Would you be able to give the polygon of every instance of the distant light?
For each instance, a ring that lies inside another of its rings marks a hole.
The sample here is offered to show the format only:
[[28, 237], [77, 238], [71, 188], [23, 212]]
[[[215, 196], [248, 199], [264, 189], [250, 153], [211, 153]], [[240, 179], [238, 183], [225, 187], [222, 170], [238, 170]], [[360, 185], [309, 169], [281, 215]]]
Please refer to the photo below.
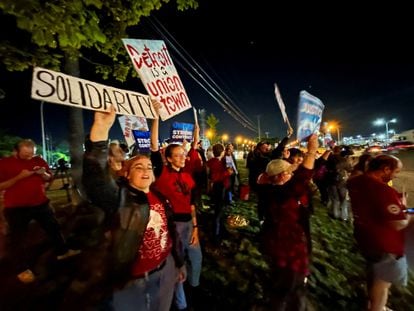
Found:
[[379, 125], [377, 126], [385, 124], [385, 120], [383, 119], [378, 119], [374, 121], [374, 125]]

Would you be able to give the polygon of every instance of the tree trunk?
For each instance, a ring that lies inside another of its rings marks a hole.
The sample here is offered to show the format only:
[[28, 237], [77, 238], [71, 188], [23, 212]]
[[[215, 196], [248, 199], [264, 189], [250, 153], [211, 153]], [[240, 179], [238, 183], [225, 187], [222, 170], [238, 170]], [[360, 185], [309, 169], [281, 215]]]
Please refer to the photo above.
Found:
[[[83, 110], [79, 108], [69, 108], [69, 148], [71, 159], [71, 172], [73, 183], [74, 189], [79, 191], [82, 196], [83, 194], [81, 179], [82, 174], [83, 152], [83, 147], [85, 136], [84, 131], [83, 114]], [[78, 77], [80, 76], [79, 61], [79, 56], [71, 53], [65, 53], [65, 72], [70, 75]], [[75, 198], [72, 198], [75, 204], [77, 203]]]

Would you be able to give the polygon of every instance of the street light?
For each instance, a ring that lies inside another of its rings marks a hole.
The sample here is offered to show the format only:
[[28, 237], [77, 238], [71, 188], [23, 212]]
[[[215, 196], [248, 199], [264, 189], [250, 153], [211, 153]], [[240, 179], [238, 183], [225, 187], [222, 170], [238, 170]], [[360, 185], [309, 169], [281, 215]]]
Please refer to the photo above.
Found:
[[339, 145], [340, 143], [340, 128], [338, 124], [332, 124], [331, 126], [330, 124], [328, 128], [330, 132], [332, 129], [336, 129], [337, 133], [337, 140]]
[[208, 129], [206, 132], [206, 134], [205, 134], [208, 139], [209, 139], [210, 143], [212, 143], [212, 140], [214, 136], [214, 133], [212, 129]]
[[385, 124], [385, 130], [386, 128], [385, 137], [385, 143], [388, 144], [389, 140], [389, 133], [388, 124], [391, 123], [396, 123], [397, 121], [397, 119], [395, 118], [392, 119], [387, 121], [386, 120], [381, 118], [374, 121], [374, 125], [380, 126]]
[[242, 137], [241, 136], [237, 136], [236, 138], [236, 142], [237, 150], [238, 151], [239, 144], [242, 142]]
[[223, 134], [222, 137], [222, 143], [224, 144], [229, 138], [230, 137], [226, 134]]

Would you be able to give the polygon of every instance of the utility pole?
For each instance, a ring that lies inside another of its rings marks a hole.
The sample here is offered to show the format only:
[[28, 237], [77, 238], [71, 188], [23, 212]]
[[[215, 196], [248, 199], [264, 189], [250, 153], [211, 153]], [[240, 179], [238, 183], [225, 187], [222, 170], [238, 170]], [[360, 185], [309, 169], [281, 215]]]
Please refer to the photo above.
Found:
[[258, 125], [258, 139], [259, 143], [261, 139], [261, 134], [260, 123], [260, 119], [261, 115], [257, 115]]
[[206, 135], [205, 136], [206, 124], [206, 110], [203, 108], [198, 110], [199, 116], [200, 133], [200, 137], [203, 141], [205, 139]]
[[41, 125], [42, 145], [43, 157], [43, 158], [46, 162], [48, 161], [47, 157], [46, 148], [45, 131], [44, 126], [44, 118], [43, 111], [44, 103], [42, 100], [40, 106]]

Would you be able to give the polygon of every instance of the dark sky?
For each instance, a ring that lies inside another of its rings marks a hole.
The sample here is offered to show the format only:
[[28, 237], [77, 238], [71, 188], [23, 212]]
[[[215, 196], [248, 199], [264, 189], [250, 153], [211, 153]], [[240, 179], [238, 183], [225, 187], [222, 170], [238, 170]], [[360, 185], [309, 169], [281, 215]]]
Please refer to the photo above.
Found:
[[[360, 134], [367, 135], [385, 130], [372, 125], [373, 121], [380, 117], [398, 119], [398, 123], [393, 126], [397, 132], [414, 128], [414, 58], [412, 38], [414, 27], [409, 16], [404, 16], [405, 9], [400, 7], [398, 11], [388, 7], [365, 8], [348, 3], [333, 2], [330, 7], [316, 7], [298, 2], [276, 6], [273, 1], [246, 1], [202, 0], [198, 9], [179, 13], [169, 4], [154, 15], [192, 57], [199, 63], [255, 124], [260, 117], [262, 138], [267, 131], [270, 137], [284, 135], [285, 129], [274, 95], [273, 84], [278, 83], [291, 123], [295, 126], [299, 91], [305, 90], [321, 99], [325, 106], [324, 121], [340, 121], [341, 131], [344, 136]], [[2, 72], [0, 87], [7, 91], [7, 97], [1, 101], [0, 127], [18, 135], [40, 139], [40, 121], [39, 102], [30, 99], [30, 74], [11, 74]], [[193, 106], [206, 109], [208, 114], [213, 112], [220, 120], [219, 129], [233, 137], [239, 134], [252, 137], [256, 135], [229, 117], [217, 103], [176, 64]], [[45, 104], [45, 114], [46, 130], [58, 139], [65, 136], [65, 107], [52, 104]], [[130, 34], [130, 38], [162, 39], [151, 27], [149, 22], [145, 20]], [[171, 121], [193, 121], [192, 113], [188, 112], [162, 124], [162, 135], [167, 135]], [[144, 92], [140, 80], [128, 82], [127, 89]], [[86, 127], [90, 126], [90, 113], [86, 114]], [[169, 48], [174, 60], [174, 52]], [[19, 106], [24, 103], [26, 108]]]
[[[231, 92], [236, 103], [255, 122], [260, 114], [262, 132], [269, 131], [272, 136], [282, 136], [285, 130], [273, 93], [273, 84], [278, 82], [291, 122], [295, 125], [299, 91], [305, 90], [320, 98], [325, 105], [324, 119], [328, 121], [335, 120], [340, 123], [344, 135], [368, 134], [385, 130], [373, 126], [372, 122], [379, 117], [399, 119], [394, 128], [399, 132], [413, 127], [414, 67], [412, 35], [414, 26], [403, 15], [404, 8], [400, 8], [397, 16], [391, 8], [352, 6], [351, 2], [346, 6], [336, 2], [334, 7], [317, 8], [293, 2], [290, 6], [275, 6], [270, 3], [249, 1], [201, 1], [200, 8], [194, 12], [187, 12], [174, 16], [161, 13], [159, 19], [169, 31], [203, 67], [217, 74]], [[200, 88], [188, 89], [193, 105], [213, 110], [218, 106]], [[229, 127], [233, 127], [233, 122], [229, 122]]]

